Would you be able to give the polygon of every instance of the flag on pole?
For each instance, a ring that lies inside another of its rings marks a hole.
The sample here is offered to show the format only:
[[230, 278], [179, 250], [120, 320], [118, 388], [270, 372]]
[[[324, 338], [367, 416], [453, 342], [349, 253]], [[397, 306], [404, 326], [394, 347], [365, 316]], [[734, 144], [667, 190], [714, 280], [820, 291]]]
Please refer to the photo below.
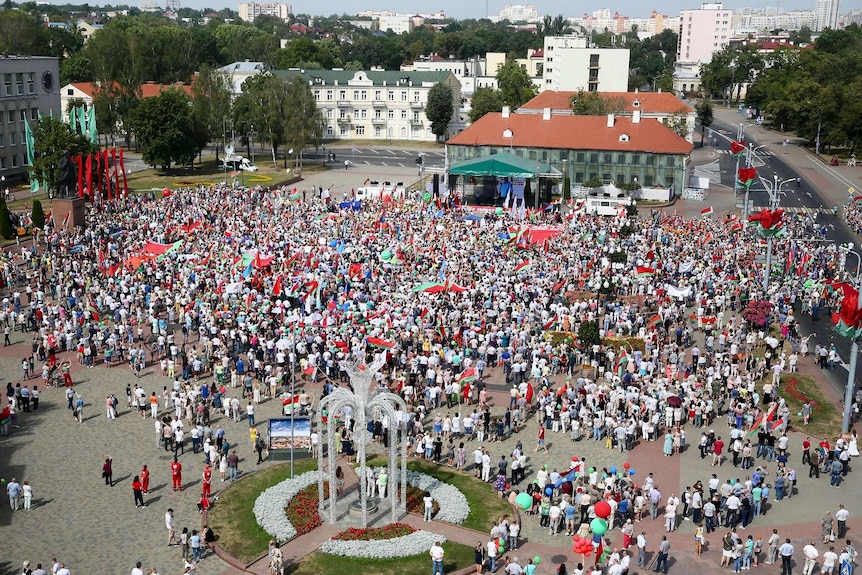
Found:
[[390, 350], [396, 346], [395, 342], [388, 341], [381, 338], [374, 337], [370, 337], [366, 339], [366, 343], [371, 346], [377, 348], [381, 349]]
[[90, 314], [92, 320], [97, 323], [101, 320], [100, 319], [98, 309], [92, 304], [88, 306], [87, 310]]
[[83, 159], [82, 155], [79, 154], [73, 157], [76, 165], [77, 173], [77, 188], [78, 186], [77, 194], [79, 198], [84, 198], [84, 168]]
[[636, 272], [639, 278], [644, 278], [651, 277], [655, 275], [655, 271], [653, 268], [641, 266], [636, 266]]
[[97, 142], [98, 138], [97, 128], [96, 126], [95, 109], [92, 105], [89, 110], [87, 126], [87, 131], [88, 139], [92, 142]]
[[744, 230], [744, 225], [743, 223], [738, 221], [738, 222], [734, 223], [729, 229], [729, 233], [735, 234], [740, 232]]
[[530, 260], [526, 260], [516, 266], [514, 270], [516, 274], [521, 272], [523, 271], [527, 271], [531, 268], [531, 264]]
[[614, 372], [618, 375], [616, 376], [622, 377], [622, 373], [626, 365], [629, 361], [628, 353], [623, 349], [618, 357], [616, 362]]
[[[29, 124], [29, 120], [25, 120], [25, 131], [26, 157], [27, 165], [32, 168], [35, 158], [35, 140]], [[39, 181], [31, 173], [30, 178], [31, 194], [36, 194], [39, 190]]]
[[88, 153], [85, 165], [86, 189], [92, 201], [93, 196], [92, 179], [92, 175], [93, 165], [92, 161], [93, 157], [92, 153]]
[[470, 383], [474, 382], [477, 378], [477, 372], [475, 368], [472, 367], [467, 369], [462, 372], [456, 377], [456, 381], [460, 384]]
[[128, 197], [128, 188], [127, 175], [125, 170], [124, 161], [124, 151], [122, 147], [119, 150], [119, 158], [120, 170], [122, 175], [123, 185], [123, 193], [124, 197]]
[[706, 208], [701, 210], [701, 213], [700, 211], [702, 217], [706, 217], [712, 215], [714, 211], [712, 206], [710, 206]]
[[275, 297], [280, 297], [282, 294], [282, 275], [279, 274], [272, 288], [271, 295]]
[[243, 279], [247, 279], [251, 276], [253, 272], [253, 268], [251, 263], [249, 263], [242, 273]]
[[549, 319], [543, 326], [546, 331], [555, 329], [559, 322], [559, 317], [560, 316], [556, 315]]
[[86, 137], [88, 131], [86, 119], [86, 110], [83, 105], [78, 108], [78, 128], [74, 131], [80, 131], [81, 135]]
[[68, 229], [68, 223], [70, 219], [71, 211], [67, 212], [63, 220], [62, 224], [63, 230]]
[[657, 314], [654, 316], [648, 321], [647, 326], [649, 328], [651, 328], [661, 323], [662, 319], [661, 314]]

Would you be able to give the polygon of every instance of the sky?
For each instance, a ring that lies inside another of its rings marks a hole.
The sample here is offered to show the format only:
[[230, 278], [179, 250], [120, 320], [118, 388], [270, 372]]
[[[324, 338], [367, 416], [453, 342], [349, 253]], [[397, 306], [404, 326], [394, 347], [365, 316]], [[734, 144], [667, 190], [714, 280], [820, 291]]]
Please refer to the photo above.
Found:
[[[485, 17], [486, 11], [486, 0], [414, 0], [407, 2], [395, 0], [318, 0], [311, 2], [304, 0], [272, 0], [292, 4], [294, 12], [321, 15], [348, 13], [353, 14], [363, 10], [390, 10], [396, 12], [432, 13], [442, 9], [449, 16], [460, 19]], [[669, 16], [678, 16], [681, 9], [699, 8], [701, 0], [665, 0], [651, 4], [636, 0], [601, 0], [597, 3], [573, 2], [569, 0], [543, 0], [511, 1], [487, 0], [487, 15], [496, 15], [505, 4], [532, 4], [540, 14], [579, 16], [605, 7], [630, 17], [648, 17], [654, 8]], [[815, 0], [736, 0], [724, 3], [725, 8], [738, 9], [743, 7], [766, 8], [780, 1], [782, 12], [797, 9], [814, 9]], [[230, 7], [236, 10], [239, 0], [233, 3], [222, 0], [182, 0], [184, 6], [199, 8], [206, 6], [214, 8]], [[845, 6], [856, 2], [844, 0], [841, 7], [843, 13]]]

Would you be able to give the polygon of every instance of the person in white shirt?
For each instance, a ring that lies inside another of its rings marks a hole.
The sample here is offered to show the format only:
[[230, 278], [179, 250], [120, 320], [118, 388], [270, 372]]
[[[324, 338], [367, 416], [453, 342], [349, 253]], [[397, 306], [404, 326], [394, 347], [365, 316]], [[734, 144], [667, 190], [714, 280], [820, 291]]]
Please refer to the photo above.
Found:
[[846, 523], [849, 517], [849, 512], [842, 503], [839, 506], [839, 510], [835, 512], [834, 516], [836, 520], [837, 524], [837, 538], [844, 539], [846, 535]]
[[139, 560], [131, 571], [131, 575], [143, 575], [143, 572], [141, 568], [142, 563]]
[[834, 546], [830, 546], [828, 551], [824, 553], [823, 558], [823, 564], [821, 568], [821, 574], [832, 574], [834, 570], [836, 564], [838, 560], [838, 556], [835, 552]]
[[803, 547], [803, 554], [805, 558], [805, 562], [803, 568], [803, 575], [811, 575], [817, 558], [819, 557], [819, 553], [816, 548], [813, 541]]

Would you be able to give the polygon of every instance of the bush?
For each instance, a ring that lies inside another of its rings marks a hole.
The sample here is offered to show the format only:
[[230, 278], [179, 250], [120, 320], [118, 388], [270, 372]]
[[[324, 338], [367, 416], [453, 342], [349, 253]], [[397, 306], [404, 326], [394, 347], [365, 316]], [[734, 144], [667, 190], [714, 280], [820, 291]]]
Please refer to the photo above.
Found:
[[604, 185], [603, 181], [599, 177], [595, 177], [588, 180], [584, 183], [584, 187], [591, 188], [596, 188], [600, 187]]
[[581, 323], [578, 330], [577, 339], [579, 346], [588, 348], [601, 343], [600, 333], [598, 321], [585, 321]]
[[40, 200], [34, 199], [32, 203], [31, 218], [33, 227], [35, 228], [44, 229], [45, 221], [45, 214]]
[[0, 199], [0, 237], [6, 239], [10, 239], [14, 237], [15, 230], [13, 228], [8, 207], [4, 199]]

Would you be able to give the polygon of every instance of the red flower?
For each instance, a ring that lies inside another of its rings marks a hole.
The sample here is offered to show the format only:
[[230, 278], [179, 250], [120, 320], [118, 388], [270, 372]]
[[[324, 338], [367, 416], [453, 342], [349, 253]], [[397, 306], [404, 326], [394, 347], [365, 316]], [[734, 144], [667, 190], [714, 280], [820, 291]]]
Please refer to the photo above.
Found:
[[[318, 505], [319, 501], [317, 484], [307, 487], [299, 492], [290, 502], [285, 510], [288, 519], [296, 530], [298, 535], [302, 535], [311, 531], [322, 524], [318, 511]], [[324, 498], [329, 497], [329, 487], [328, 483], [324, 483]]]
[[333, 540], [350, 541], [363, 540], [361, 541], [383, 540], [392, 539], [412, 534], [417, 530], [408, 524], [398, 523], [392, 523], [380, 528], [369, 528], [365, 529], [359, 528], [350, 528], [333, 537]]

